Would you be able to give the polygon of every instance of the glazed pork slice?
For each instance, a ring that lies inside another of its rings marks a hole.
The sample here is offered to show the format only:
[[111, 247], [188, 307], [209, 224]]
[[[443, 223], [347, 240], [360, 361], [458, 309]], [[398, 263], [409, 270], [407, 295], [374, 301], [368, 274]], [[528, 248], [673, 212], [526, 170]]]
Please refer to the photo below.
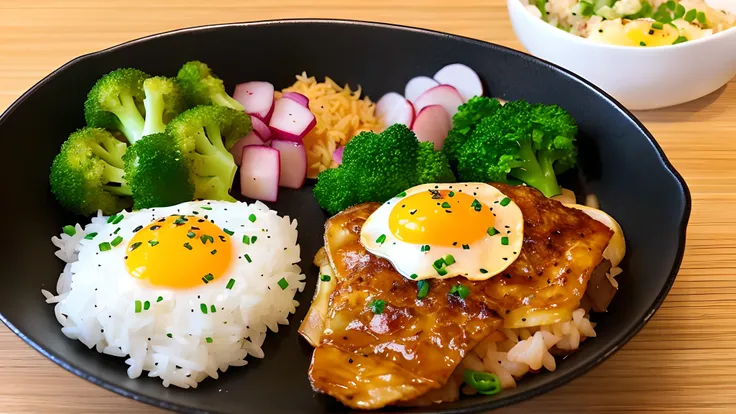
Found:
[[[320, 330], [318, 320], [323, 320], [324, 326], [313, 355], [309, 376], [314, 390], [330, 394], [351, 408], [373, 409], [409, 401], [445, 384], [465, 355], [490, 333], [501, 327], [531, 326], [563, 319], [578, 307], [591, 273], [599, 262], [612, 233], [607, 227], [576, 210], [570, 209], [530, 188], [505, 186], [498, 184], [498, 188], [518, 204], [525, 218], [525, 238], [520, 256], [505, 272], [485, 281], [472, 282], [463, 278], [431, 279], [428, 295], [422, 299], [417, 298], [419, 285], [397, 273], [390, 263], [367, 252], [359, 242], [362, 224], [380, 204], [366, 203], [348, 209], [328, 220], [325, 233], [325, 248], [334, 279], [329, 297], [323, 317], [311, 319], [311, 332]], [[469, 287], [471, 292], [464, 300], [449, 294], [451, 287], [460, 282]], [[374, 300], [384, 300], [383, 312], [378, 313], [371, 305]]]

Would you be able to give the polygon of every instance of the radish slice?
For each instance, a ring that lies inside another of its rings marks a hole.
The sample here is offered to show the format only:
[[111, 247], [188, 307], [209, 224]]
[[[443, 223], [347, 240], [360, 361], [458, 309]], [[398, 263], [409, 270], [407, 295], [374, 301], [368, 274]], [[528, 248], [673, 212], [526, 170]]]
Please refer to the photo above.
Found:
[[433, 142], [435, 151], [442, 148], [444, 141], [452, 127], [452, 121], [447, 111], [441, 105], [429, 105], [419, 112], [412, 128], [420, 142]]
[[277, 100], [274, 106], [273, 114], [269, 124], [275, 139], [279, 139], [297, 142], [301, 142], [303, 138], [316, 124], [316, 119], [310, 110], [290, 99], [282, 99]]
[[265, 146], [245, 146], [242, 152], [242, 165], [240, 169], [240, 174], [241, 194], [246, 197], [253, 199], [272, 202], [276, 201], [278, 197], [278, 186], [280, 178], [280, 160], [279, 151], [273, 148]]
[[445, 66], [434, 75], [434, 79], [441, 84], [449, 85], [454, 87], [466, 102], [471, 98], [475, 96], [483, 96], [483, 89], [481, 81], [476, 72], [466, 65], [457, 63]]
[[263, 141], [267, 141], [271, 139], [271, 135], [272, 135], [271, 131], [265, 123], [255, 116], [251, 116], [251, 121], [253, 130]]
[[338, 148], [334, 151], [332, 155], [332, 159], [337, 165], [341, 165], [343, 160], [344, 146]]
[[447, 85], [439, 85], [427, 91], [418, 98], [415, 104], [416, 111], [420, 111], [424, 108], [431, 105], [441, 105], [448, 113], [452, 117], [458, 111], [458, 107], [464, 103], [464, 101], [462, 97], [454, 87]]
[[306, 108], [309, 108], [309, 100], [305, 95], [295, 92], [287, 92], [283, 93], [283, 98], [289, 99], [293, 100]]
[[256, 145], [264, 145], [264, 142], [260, 136], [255, 132], [251, 132], [251, 133], [242, 138], [230, 149], [230, 153], [233, 155], [235, 163], [239, 166], [241, 165], [243, 148], [247, 146]]
[[274, 86], [267, 82], [253, 81], [240, 84], [236, 86], [232, 97], [243, 105], [246, 113], [257, 117], [267, 123], [273, 110], [274, 98]]
[[279, 186], [296, 189], [301, 188], [306, 178], [307, 170], [307, 160], [305, 148], [302, 144], [290, 141], [278, 140], [273, 140], [271, 144], [273, 148], [278, 150], [280, 155], [280, 162], [281, 168], [280, 173]]
[[385, 127], [398, 123], [403, 124], [410, 128], [414, 119], [414, 108], [412, 104], [402, 96], [395, 92], [389, 92], [379, 99], [379, 100], [376, 104], [376, 116], [381, 120]]
[[413, 103], [416, 103], [416, 99], [428, 90], [441, 84], [437, 81], [431, 78], [424, 76], [419, 76], [414, 78], [413, 78], [406, 84], [405, 89], [404, 95], [406, 99]]

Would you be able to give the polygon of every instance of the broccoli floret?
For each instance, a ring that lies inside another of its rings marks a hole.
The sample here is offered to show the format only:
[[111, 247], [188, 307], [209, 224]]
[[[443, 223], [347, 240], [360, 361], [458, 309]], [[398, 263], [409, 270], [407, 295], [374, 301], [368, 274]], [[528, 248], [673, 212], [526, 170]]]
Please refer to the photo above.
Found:
[[410, 187], [431, 182], [453, 182], [454, 177], [445, 157], [441, 153], [433, 151], [431, 143], [420, 144], [415, 135], [405, 125], [395, 124], [379, 134], [371, 132], [364, 132], [353, 138], [345, 147], [342, 164], [338, 168], [324, 171], [319, 176], [314, 191], [315, 197], [322, 208], [333, 214], [357, 203], [370, 201], [383, 202]]
[[85, 119], [89, 127], [94, 127], [120, 130], [131, 144], [141, 138], [144, 124], [145, 107], [143, 103], [145, 96], [143, 84], [149, 75], [137, 69], [125, 68], [113, 71], [100, 78], [89, 92], [85, 105]]
[[501, 106], [499, 101], [492, 98], [476, 96], [472, 98], [466, 103], [460, 106], [457, 113], [453, 117], [453, 127], [445, 140], [442, 148], [443, 152], [448, 158], [452, 168], [457, 168], [458, 158], [458, 151], [467, 140], [477, 124], [481, 119], [492, 116]]
[[71, 134], [61, 147], [61, 151], [55, 158], [51, 166], [50, 177], [51, 190], [62, 206], [78, 214], [91, 215], [100, 210], [106, 214], [113, 214], [131, 206], [132, 191], [124, 179], [123, 159], [127, 146], [102, 128], [84, 128]]
[[194, 188], [190, 180], [189, 165], [176, 145], [172, 137], [162, 132], [144, 137], [129, 148], [123, 157], [125, 175], [125, 179], [132, 190], [135, 209], [140, 209], [169, 206], [192, 200], [194, 196]]
[[175, 117], [188, 108], [183, 93], [175, 78], [159, 77], [150, 77], [143, 82], [143, 88], [145, 95], [144, 103], [145, 111], [145, 120], [141, 136], [145, 136], [164, 132], [167, 124]]
[[237, 168], [229, 149], [241, 138], [249, 133], [252, 128], [249, 118], [244, 112], [220, 106], [205, 105], [193, 108], [184, 112], [172, 120], [167, 126], [166, 131], [174, 140], [178, 148], [189, 163], [190, 177], [195, 189], [194, 198], [235, 201], [228, 193], [232, 185]]
[[568, 113], [558, 106], [532, 105], [524, 101], [514, 101], [508, 103], [495, 112], [492, 116], [481, 119], [475, 126], [468, 139], [457, 151], [458, 161], [457, 172], [462, 181], [509, 182], [515, 178], [539, 190], [548, 197], [558, 195], [561, 191], [555, 175], [574, 166], [577, 153], [575, 142], [577, 127], [574, 120]]
[[213, 104], [243, 111], [244, 107], [237, 101], [227, 94], [222, 80], [216, 76], [206, 64], [198, 61], [191, 61], [184, 64], [177, 74], [177, 78], [184, 91], [184, 93], [191, 106], [200, 105], [208, 105]]

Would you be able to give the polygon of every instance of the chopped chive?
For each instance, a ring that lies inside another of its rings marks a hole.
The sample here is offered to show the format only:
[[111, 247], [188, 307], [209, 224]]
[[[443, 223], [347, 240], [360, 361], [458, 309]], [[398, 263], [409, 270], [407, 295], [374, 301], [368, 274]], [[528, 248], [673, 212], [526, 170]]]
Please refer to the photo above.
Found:
[[433, 262], [433, 266], [435, 269], [442, 268], [446, 265], [445, 259], [443, 258], [439, 258], [441, 259], [438, 259]]
[[674, 45], [687, 42], [688, 40], [687, 38], [683, 36], [679, 36], [673, 43], [673, 45]]
[[385, 308], [385, 301], [380, 299], [378, 299], [370, 302], [368, 305], [372, 312], [379, 315], [383, 313]]
[[141, 246], [142, 242], [134, 242], [130, 247], [130, 251], [134, 251], [136, 249]]
[[63, 233], [69, 236], [73, 236], [76, 234], [76, 230], [74, 226], [68, 225], [67, 225], [62, 228]]
[[157, 303], [163, 301], [163, 297], [161, 296], [159, 296], [156, 301]]
[[427, 296], [430, 289], [430, 285], [428, 281], [426, 280], [420, 280], [417, 284], [418, 291], [417, 295], [417, 299], [422, 300], [420, 299], [424, 299]]
[[192, 250], [192, 245], [191, 247], [190, 243], [187, 242], [186, 244], [185, 242], [183, 246], [189, 250]]
[[187, 219], [182, 217], [180, 217], [174, 221], [174, 224], [178, 226], [181, 225], [185, 224], [187, 221]]
[[116, 225], [120, 223], [124, 218], [125, 217], [121, 214], [119, 215], [117, 215], [111, 223]]
[[449, 293], [453, 295], [458, 295], [461, 299], [465, 299], [469, 294], [471, 290], [466, 286], [462, 284], [453, 285]]
[[449, 197], [454, 197], [455, 194], [454, 191], [450, 191], [448, 194]]
[[242, 242], [247, 245], [250, 245], [250, 237], [247, 235], [243, 235]]
[[245, 259], [249, 262], [247, 263], [252, 263], [252, 261], [249, 255], [247, 254], [244, 255]]
[[449, 254], [445, 256], [444, 260], [446, 265], [449, 266], [455, 263], [456, 261], [454, 257], [450, 254]]
[[448, 274], [448, 271], [444, 268], [438, 268], [434, 270], [436, 270], [439, 276], [444, 276]]
[[499, 233], [499, 231], [494, 227], [490, 227], [487, 229], [487, 233], [489, 236], [493, 236]]
[[169, 338], [173, 338], [173, 335], [171, 333], [167, 333], [167, 337]]
[[208, 211], [212, 210], [212, 208], [207, 206], [201, 206], [200, 208], [204, 210], [208, 210]]
[[208, 240], [209, 241], [212, 243], [214, 243], [214, 238], [211, 236], [207, 235], [203, 235], [199, 237], [201, 238], [200, 239], [203, 244], [206, 244]]
[[419, 276], [417, 274], [413, 274], [411, 275], [410, 276], [411, 279], [415, 279]]
[[700, 12], [697, 12], [696, 17], [697, 20], [700, 24], [705, 25], [707, 24], [707, 18], [706, 14], [702, 11], [698, 11]]
[[289, 285], [288, 281], [284, 278], [281, 278], [277, 283], [279, 287], [283, 290], [285, 290]]
[[139, 300], [135, 300], [135, 313], [140, 313], [142, 310], [142, 302]]
[[505, 207], [506, 206], [510, 204], [511, 200], [507, 197], [506, 197], [500, 201], [500, 205]]
[[231, 236], [234, 235], [234, 232], [227, 229], [228, 228], [223, 228], [223, 231], [227, 234]]
[[663, 23], [659, 22], [653, 22], [651, 26], [652, 28], [658, 30], [662, 30], [663, 28]]
[[647, 46], [647, 44], [645, 42], [641, 41], [640, 41], [639, 45], [642, 46]]
[[442, 208], [446, 209], [451, 208], [451, 205], [447, 202], [443, 202], [441, 205]]
[[214, 277], [211, 273], [209, 273], [204, 276], [204, 277], [206, 280], [211, 281], [215, 278]]
[[509, 241], [508, 237], [504, 236], [502, 237], [501, 238], [501, 244], [505, 246], [509, 245]]
[[196, 233], [195, 233], [191, 231], [187, 233], [187, 237], [190, 239], [192, 239], [196, 237]]
[[145, 310], [149, 310], [150, 308], [150, 303], [149, 301], [145, 301], [143, 305], [143, 309]]
[[376, 240], [376, 243], [382, 244], [384, 243], [386, 239], [386, 235], [385, 234], [381, 234]]
[[112, 247], [109, 242], [104, 242], [99, 244], [99, 250], [105, 252], [103, 251], [108, 251], [112, 249]]
[[214, 304], [210, 306], [210, 313], [216, 313], [216, 308]]
[[207, 305], [203, 303], [200, 304], [200, 309], [203, 314], [207, 314], [208, 312]]
[[159, 244], [159, 241], [155, 240], [149, 240], [148, 242], [151, 247], [155, 246]]
[[430, 246], [428, 245], [422, 245], [421, 250], [420, 248], [421, 252], [426, 252], [430, 251]]
[[208, 284], [209, 282], [206, 278], [202, 277], [201, 280], [202, 280], [204, 284]]
[[112, 214], [114, 215], [109, 216], [107, 220], [108, 225], [109, 224], [111, 223], [116, 219], [117, 215], [116, 214]]
[[329, 282], [331, 279], [331, 277], [332, 276], [323, 274], [323, 275], [320, 276], [320, 280], [324, 282]]
[[118, 234], [118, 232], [122, 229], [119, 227], [112, 233], [114, 234]]
[[408, 194], [404, 191], [405, 192], [402, 192], [396, 195], [395, 198], [399, 198], [404, 197]]
[[257, 240], [258, 239], [257, 236], [252, 236], [251, 240], [251, 244], [254, 244]]
[[213, 341], [214, 340], [210, 337], [206, 337], [205, 339], [207, 343], [212, 343]]
[[118, 246], [123, 240], [124, 239], [120, 236], [117, 236], [112, 240], [111, 245], [114, 247]]
[[694, 21], [696, 18], [697, 14], [697, 10], [695, 9], [691, 9], [685, 14], [684, 19], [685, 21], [690, 22]]
[[215, 250], [214, 248], [210, 253], [211, 255], [215, 255], [217, 252], [216, 248]]
[[474, 210], [478, 212], [481, 211], [482, 207], [481, 203], [476, 199], [474, 199], [474, 200], [471, 204], [471, 208], [472, 206]]
[[257, 218], [256, 218], [255, 214], [250, 214], [248, 218], [251, 223], [255, 222]]
[[227, 284], [225, 289], [232, 290], [233, 287], [235, 283], [235, 281], [234, 279], [230, 279]]
[[159, 225], [155, 225], [151, 227], [151, 231], [155, 231], [161, 228], [161, 226]]
[[88, 234], [84, 237], [84, 239], [89, 240], [93, 240], [98, 234], [97, 232], [93, 232]]
[[479, 269], [481, 274], [486, 274], [489, 272], [486, 269], [482, 268]]
[[463, 244], [462, 246], [463, 250], [469, 250], [470, 248], [468, 244]]

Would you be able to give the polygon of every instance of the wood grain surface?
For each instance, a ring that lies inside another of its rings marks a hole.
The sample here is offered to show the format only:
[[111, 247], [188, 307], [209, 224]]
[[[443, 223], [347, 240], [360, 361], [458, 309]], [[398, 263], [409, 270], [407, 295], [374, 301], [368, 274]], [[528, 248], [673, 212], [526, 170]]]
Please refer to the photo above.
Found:
[[[637, 113], [665, 150], [670, 160], [685, 178], [692, 192], [693, 206], [686, 253], [678, 279], [663, 306], [641, 333], [610, 359], [584, 377], [550, 393], [500, 412], [506, 413], [547, 412], [563, 413], [597, 412], [736, 413], [736, 387], [732, 376], [736, 369], [736, 80], [725, 87], [697, 101], [669, 109]], [[217, 23], [293, 17], [346, 18], [390, 22], [441, 30], [521, 49], [509, 25], [504, 0], [377, 0], [358, 2], [351, 0], [218, 0], [200, 1], [0, 0], [0, 111], [47, 74], [74, 57], [138, 37], [183, 27]], [[107, 413], [157, 412], [161, 411], [120, 397], [72, 375], [39, 355], [3, 326], [0, 330], [0, 412]]]

